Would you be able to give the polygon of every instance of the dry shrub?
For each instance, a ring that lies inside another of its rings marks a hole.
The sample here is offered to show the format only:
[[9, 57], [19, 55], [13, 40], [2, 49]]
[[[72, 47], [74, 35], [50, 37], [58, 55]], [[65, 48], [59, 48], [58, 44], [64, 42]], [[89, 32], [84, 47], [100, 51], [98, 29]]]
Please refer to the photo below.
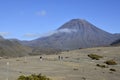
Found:
[[93, 54], [89, 54], [88, 57], [92, 58], [90, 59], [99, 60], [101, 58], [102, 58], [104, 57], [99, 55]]
[[112, 71], [116, 72], [116, 69], [111, 68], [111, 69], [108, 70]]
[[108, 68], [108, 66], [101, 64], [97, 64], [96, 66], [103, 68]]
[[72, 69], [76, 71], [80, 69], [77, 68]]
[[104, 62], [108, 65], [117, 65], [116, 61], [114, 60], [108, 60]]

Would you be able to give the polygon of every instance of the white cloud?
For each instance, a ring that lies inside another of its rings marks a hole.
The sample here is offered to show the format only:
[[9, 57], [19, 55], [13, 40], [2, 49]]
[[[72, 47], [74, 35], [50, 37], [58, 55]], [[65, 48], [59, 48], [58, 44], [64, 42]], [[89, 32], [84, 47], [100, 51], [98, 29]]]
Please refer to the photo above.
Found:
[[61, 29], [57, 31], [60, 32], [67, 32], [65, 33], [77, 32], [77, 30], [75, 29], [70, 29], [64, 28], [66, 29]]
[[75, 29], [69, 29], [65, 28], [67, 29], [62, 29], [49, 32], [40, 36], [41, 37], [48, 37], [54, 34], [62, 33], [65, 32], [63, 33], [68, 33], [77, 32], [77, 30]]
[[47, 37], [52, 35], [58, 32], [56, 31], [52, 31], [47, 33], [46, 33], [40, 36], [41, 37]]
[[29, 38], [33, 38], [40, 37], [40, 35], [38, 34], [31, 33], [27, 33], [22, 36]]
[[2, 36], [7, 36], [11, 34], [8, 32], [0, 32], [1, 37]]
[[46, 15], [46, 11], [45, 10], [42, 10], [37, 12], [36, 11], [36, 15], [41, 16], [45, 16]]
[[23, 37], [30, 38], [35, 38], [44, 37], [51, 36], [51, 35], [56, 33], [56, 31], [52, 31], [44, 34], [34, 33], [27, 33], [23, 35]]
[[68, 33], [77, 32], [77, 30], [75, 29], [69, 29], [65, 28], [67, 29], [62, 29], [48, 32], [48, 33], [43, 34], [35, 33], [37, 34], [31, 33], [27, 33], [23, 35], [24, 37], [29, 38], [37, 38], [44, 37], [48, 37], [55, 34], [61, 33], [65, 32], [63, 33]]

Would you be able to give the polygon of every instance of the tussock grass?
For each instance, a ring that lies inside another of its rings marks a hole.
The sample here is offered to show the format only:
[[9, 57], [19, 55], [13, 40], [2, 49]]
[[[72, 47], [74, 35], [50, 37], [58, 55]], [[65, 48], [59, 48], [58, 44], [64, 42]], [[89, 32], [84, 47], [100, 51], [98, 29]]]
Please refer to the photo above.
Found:
[[116, 61], [114, 60], [108, 60], [103, 63], [106, 63], [108, 65], [117, 65]]
[[103, 68], [107, 68], [109, 67], [103, 64], [97, 64], [96, 66]]
[[47, 77], [40, 74], [36, 75], [37, 74], [32, 74], [29, 76], [23, 76], [25, 75], [18, 76], [20, 77], [16, 80], [50, 80], [52, 79], [48, 78]]
[[100, 60], [98, 59], [102, 58], [104, 57], [96, 54], [88, 54], [88, 58], [89, 57], [94, 60]]
[[108, 70], [112, 71], [116, 72], [116, 69], [111, 68], [111, 69]]

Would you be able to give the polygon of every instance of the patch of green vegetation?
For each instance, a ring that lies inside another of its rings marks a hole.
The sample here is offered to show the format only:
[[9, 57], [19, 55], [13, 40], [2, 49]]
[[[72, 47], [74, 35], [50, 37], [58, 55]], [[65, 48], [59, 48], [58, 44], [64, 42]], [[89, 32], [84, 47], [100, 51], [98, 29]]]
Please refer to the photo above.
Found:
[[37, 74], [32, 74], [29, 76], [23, 76], [25, 75], [18, 76], [20, 77], [16, 80], [50, 80], [52, 79], [48, 78], [47, 77], [40, 74], [36, 75]]
[[96, 54], [89, 54], [88, 57], [92, 58], [90, 59], [99, 60], [101, 58], [102, 58], [104, 57]]
[[114, 60], [108, 60], [104, 62], [108, 65], [117, 65], [116, 61]]
[[103, 68], [108, 68], [108, 66], [101, 64], [97, 64], [96, 66]]

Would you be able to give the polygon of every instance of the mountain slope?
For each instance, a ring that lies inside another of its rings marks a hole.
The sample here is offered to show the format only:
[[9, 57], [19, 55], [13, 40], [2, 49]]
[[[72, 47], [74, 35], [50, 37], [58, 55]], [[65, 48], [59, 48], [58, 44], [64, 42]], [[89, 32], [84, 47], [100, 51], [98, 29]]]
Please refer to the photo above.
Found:
[[113, 34], [109, 33], [98, 28], [87, 21], [85, 20], [78, 19], [75, 19], [71, 20], [63, 25], [51, 34], [48, 36], [42, 37], [35, 40], [29, 41], [30, 42], [25, 42], [25, 45], [28, 45], [33, 47], [50, 48], [56, 49], [67, 50], [82, 48], [94, 47], [101, 46], [107, 46], [111, 44], [111, 43], [117, 39], [117, 37]]
[[0, 40], [4, 39], [1, 35], [0, 37]]
[[29, 53], [31, 49], [28, 47], [26, 47], [22, 45], [18, 42], [16, 41], [12, 41], [5, 39], [0, 39], [0, 56], [2, 57], [6, 56], [13, 57], [18, 57], [28, 55], [28, 53]]
[[110, 44], [113, 46], [120, 46], [120, 39], [117, 40]]
[[118, 39], [114, 41], [109, 45], [114, 46], [120, 46], [120, 34], [118, 32], [117, 34], [113, 34], [117, 37], [118, 37]]

